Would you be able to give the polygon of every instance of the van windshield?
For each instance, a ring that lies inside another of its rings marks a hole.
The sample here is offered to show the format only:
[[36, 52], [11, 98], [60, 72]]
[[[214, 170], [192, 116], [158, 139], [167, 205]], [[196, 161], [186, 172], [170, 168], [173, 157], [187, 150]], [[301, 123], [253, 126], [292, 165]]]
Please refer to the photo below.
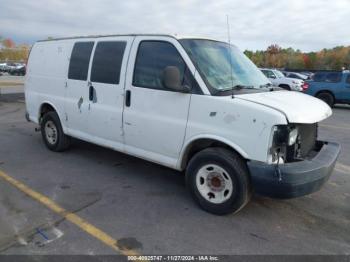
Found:
[[196, 66], [203, 79], [209, 87], [212, 94], [233, 89], [242, 89], [246, 88], [253, 89], [259, 89], [268, 87], [271, 83], [253, 63], [250, 59], [243, 54], [237, 47], [231, 46], [227, 43], [210, 40], [194, 39], [181, 39], [180, 42]]

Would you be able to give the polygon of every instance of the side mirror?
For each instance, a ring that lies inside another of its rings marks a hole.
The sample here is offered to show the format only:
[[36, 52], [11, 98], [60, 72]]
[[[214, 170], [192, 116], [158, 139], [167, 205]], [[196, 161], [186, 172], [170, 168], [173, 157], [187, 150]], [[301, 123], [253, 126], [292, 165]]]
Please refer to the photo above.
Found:
[[167, 89], [179, 92], [183, 92], [188, 93], [190, 90], [191, 89], [187, 86], [182, 86], [180, 77], [180, 73], [179, 69], [175, 66], [168, 66], [164, 69], [163, 74], [163, 83], [165, 87]]

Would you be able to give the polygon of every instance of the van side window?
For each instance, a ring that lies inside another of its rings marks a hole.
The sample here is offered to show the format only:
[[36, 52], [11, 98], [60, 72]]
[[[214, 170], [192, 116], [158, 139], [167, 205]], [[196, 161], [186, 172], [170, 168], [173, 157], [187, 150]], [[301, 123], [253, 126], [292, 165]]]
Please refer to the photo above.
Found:
[[98, 42], [95, 51], [92, 64], [91, 74], [90, 81], [93, 82], [97, 82], [109, 84], [119, 84], [120, 76], [121, 66], [123, 59], [124, 51], [126, 46], [126, 42], [108, 41], [104, 42]]
[[70, 79], [79, 80], [87, 80], [88, 71], [90, 58], [94, 42], [78, 42], [74, 44], [70, 60], [68, 75], [69, 80]]
[[180, 71], [180, 76], [183, 83], [186, 65], [182, 58], [174, 46], [170, 43], [162, 41], [142, 41], [139, 46], [135, 66], [133, 80], [133, 86], [157, 89], [166, 89], [163, 85], [162, 79], [163, 71], [167, 66], [176, 66]]

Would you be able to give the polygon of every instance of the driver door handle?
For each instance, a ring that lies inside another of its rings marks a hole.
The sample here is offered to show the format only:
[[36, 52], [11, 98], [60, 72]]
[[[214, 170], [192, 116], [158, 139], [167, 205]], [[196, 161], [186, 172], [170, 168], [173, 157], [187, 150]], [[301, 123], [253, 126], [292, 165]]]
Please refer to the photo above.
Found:
[[94, 87], [91, 85], [89, 85], [89, 100], [92, 101], [93, 101], [94, 97]]
[[126, 90], [125, 99], [125, 103], [126, 107], [130, 107], [131, 101], [131, 92], [130, 90]]

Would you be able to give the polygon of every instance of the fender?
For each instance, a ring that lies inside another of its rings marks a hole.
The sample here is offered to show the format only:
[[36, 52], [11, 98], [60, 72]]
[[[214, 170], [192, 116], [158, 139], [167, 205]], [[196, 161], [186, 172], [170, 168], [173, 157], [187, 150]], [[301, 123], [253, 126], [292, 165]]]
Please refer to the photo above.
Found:
[[182, 164], [184, 160], [185, 154], [189, 146], [194, 142], [201, 139], [210, 139], [225, 144], [234, 150], [238, 153], [245, 159], [249, 159], [248, 155], [241, 147], [229, 140], [225, 138], [219, 136], [208, 134], [202, 134], [192, 137], [186, 141], [185, 141], [180, 153], [178, 162], [177, 163], [176, 167], [178, 170], [182, 170]]

